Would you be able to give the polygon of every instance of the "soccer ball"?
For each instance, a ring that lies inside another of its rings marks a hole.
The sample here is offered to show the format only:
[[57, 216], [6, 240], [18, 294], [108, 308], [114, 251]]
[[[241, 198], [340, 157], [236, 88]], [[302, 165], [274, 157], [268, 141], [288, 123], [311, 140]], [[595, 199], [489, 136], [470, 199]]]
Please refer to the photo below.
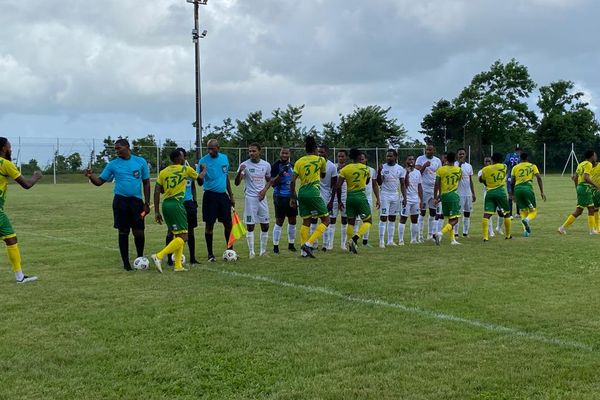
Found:
[[133, 265], [133, 267], [138, 270], [147, 270], [149, 267], [149, 263], [150, 265], [148, 258], [144, 257], [138, 257], [134, 260]]
[[223, 253], [223, 260], [229, 262], [237, 261], [238, 257], [237, 253], [233, 250], [229, 249]]

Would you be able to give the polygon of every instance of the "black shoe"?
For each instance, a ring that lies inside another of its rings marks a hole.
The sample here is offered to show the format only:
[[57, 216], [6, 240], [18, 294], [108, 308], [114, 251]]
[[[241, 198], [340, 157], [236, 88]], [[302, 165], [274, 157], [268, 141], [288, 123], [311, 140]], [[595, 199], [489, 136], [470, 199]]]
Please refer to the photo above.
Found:
[[311, 258], [315, 258], [314, 254], [313, 253], [313, 248], [304, 244], [301, 247], [302, 250]]
[[327, 252], [327, 248], [326, 247], [322, 247], [322, 252]]
[[364, 240], [363, 238], [363, 242], [362, 242], [365, 247], [368, 243], [368, 240]]
[[463, 237], [468, 237], [468, 234], [464, 233], [463, 232]]
[[133, 271], [133, 269], [130, 264], [127, 264], [123, 266], [124, 270], [127, 271]]
[[216, 259], [214, 255], [209, 255], [208, 258], [208, 262], [216, 262]]
[[509, 240], [513, 238], [512, 235], [508, 237], [505, 237], [505, 240]]
[[273, 253], [275, 254], [279, 254], [280, 250], [279, 252], [279, 247], [278, 245], [274, 245], [273, 248]]
[[294, 247], [296, 246], [292, 243], [289, 243], [288, 246], [288, 250], [294, 252], [295, 252], [298, 250]]
[[356, 242], [353, 240], [351, 240], [348, 244], [348, 250], [353, 253], [356, 254], [357, 254]]

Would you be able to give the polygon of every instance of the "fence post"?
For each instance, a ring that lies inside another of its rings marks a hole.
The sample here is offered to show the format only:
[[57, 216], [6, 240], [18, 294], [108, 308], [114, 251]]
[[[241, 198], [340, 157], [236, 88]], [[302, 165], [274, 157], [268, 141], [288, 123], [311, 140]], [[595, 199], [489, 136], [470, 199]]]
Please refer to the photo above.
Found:
[[239, 164], [240, 166], [242, 162], [241, 159], [241, 149], [242, 148], [238, 147], [238, 162], [237, 164], [239, 168]]
[[159, 138], [156, 149], [156, 169], [157, 179], [160, 172], [160, 140]]
[[492, 143], [490, 146], [490, 156], [493, 155], [494, 151], [494, 148]]
[[471, 145], [468, 145], [468, 162], [471, 163]]
[[544, 141], [543, 146], [543, 172], [544, 178], [546, 175], [546, 144]]
[[[574, 174], [574, 166], [575, 160], [573, 159], [571, 163], [571, 176], [575, 175]], [[571, 150], [571, 155], [575, 156], [574, 155], [574, 143], [572, 143]]]
[[376, 160], [375, 166], [377, 170], [379, 166], [378, 153], [378, 147], [376, 147], [375, 150], [375, 162]]
[[[18, 140], [18, 144], [19, 148], [17, 154], [17, 164], [19, 167], [19, 171], [22, 172], [22, 166], [20, 161], [21, 145], [21, 138], [19, 135]], [[12, 161], [11, 159], [10, 161]]]
[[59, 138], [57, 138], [56, 146], [56, 150], [54, 154], [53, 171], [53, 184], [55, 184], [57, 183], [56, 170], [56, 162], [57, 156], [59, 152]]

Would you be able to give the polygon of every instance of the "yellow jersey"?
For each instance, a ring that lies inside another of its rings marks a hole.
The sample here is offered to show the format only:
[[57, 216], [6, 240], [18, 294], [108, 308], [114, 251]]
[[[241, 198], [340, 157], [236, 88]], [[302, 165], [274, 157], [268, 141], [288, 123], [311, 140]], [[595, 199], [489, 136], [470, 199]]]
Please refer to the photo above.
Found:
[[159, 176], [156, 183], [164, 188], [164, 200], [172, 198], [179, 200], [183, 199], [186, 190], [187, 178], [197, 179], [198, 174], [192, 167], [184, 165], [174, 164], [175, 165], [170, 165], [160, 171]]
[[21, 176], [21, 173], [11, 161], [0, 157], [0, 209], [3, 209], [5, 203], [6, 197], [7, 187], [8, 189], [9, 178], [13, 180]]
[[594, 167], [592, 163], [586, 160], [578, 164], [576, 171], [577, 181], [578, 184], [582, 184], [589, 185], [589, 183], [585, 181], [584, 176], [585, 174], [592, 175], [592, 171]]
[[600, 163], [597, 163], [592, 169], [590, 176], [591, 179], [595, 184], [600, 186]]
[[436, 177], [440, 179], [440, 191], [442, 194], [446, 193], [455, 192], [457, 189], [462, 177], [462, 168], [458, 166], [450, 165], [446, 165], [441, 167], [436, 170]]
[[310, 154], [302, 157], [294, 163], [294, 167], [293, 171], [295, 176], [299, 177], [301, 185], [299, 191], [299, 196], [308, 197], [320, 197], [320, 187], [321, 173], [326, 173], [326, 160], [322, 157]]
[[368, 166], [364, 164], [360, 163], [350, 163], [345, 166], [339, 171], [339, 175], [345, 178], [347, 185], [347, 191], [348, 193], [360, 191], [365, 190], [366, 183], [370, 176], [370, 171]]
[[511, 174], [515, 183], [515, 186], [526, 183], [530, 183], [533, 179], [535, 175], [539, 174], [539, 171], [536, 165], [526, 161], [520, 163], [513, 167]]
[[499, 187], [505, 186], [507, 181], [507, 165], [500, 163], [496, 163], [483, 168], [481, 176], [486, 186], [486, 189], [489, 190], [495, 189]]

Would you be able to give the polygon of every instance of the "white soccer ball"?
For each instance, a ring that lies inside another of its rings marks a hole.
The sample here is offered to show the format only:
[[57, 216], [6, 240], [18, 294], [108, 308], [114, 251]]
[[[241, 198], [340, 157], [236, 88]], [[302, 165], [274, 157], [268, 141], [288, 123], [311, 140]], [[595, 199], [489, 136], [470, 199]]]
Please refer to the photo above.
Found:
[[138, 270], [147, 270], [149, 267], [149, 263], [150, 265], [148, 258], [144, 257], [138, 257], [134, 260], [133, 265], [133, 267]]
[[234, 250], [228, 249], [229, 250], [225, 250], [223, 254], [223, 260], [229, 262], [237, 261], [238, 260], [238, 256], [236, 252]]

